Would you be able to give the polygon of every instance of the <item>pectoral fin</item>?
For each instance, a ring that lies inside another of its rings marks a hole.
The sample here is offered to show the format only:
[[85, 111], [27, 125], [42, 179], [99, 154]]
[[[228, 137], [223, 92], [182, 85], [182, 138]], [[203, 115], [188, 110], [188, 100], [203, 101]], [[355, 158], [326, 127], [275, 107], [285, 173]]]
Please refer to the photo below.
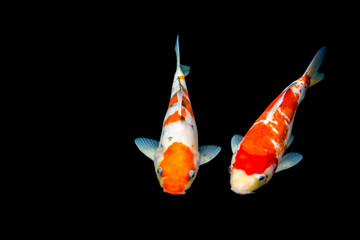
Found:
[[154, 160], [155, 152], [159, 145], [159, 141], [147, 138], [136, 138], [135, 141], [136, 146], [137, 146], [142, 153], [152, 160]]
[[238, 147], [240, 143], [243, 138], [243, 136], [236, 134], [232, 137], [231, 142], [231, 146], [233, 154], [237, 149], [237, 147]]
[[217, 156], [217, 154], [221, 151], [221, 147], [214, 145], [204, 145], [199, 147], [200, 159], [200, 165], [202, 165], [210, 161]]
[[294, 139], [294, 135], [291, 135], [287, 143], [287, 148], [290, 146]]
[[277, 168], [276, 173], [287, 169], [292, 167], [301, 161], [303, 157], [300, 153], [294, 152], [287, 153], [289, 154], [284, 155], [279, 164]]

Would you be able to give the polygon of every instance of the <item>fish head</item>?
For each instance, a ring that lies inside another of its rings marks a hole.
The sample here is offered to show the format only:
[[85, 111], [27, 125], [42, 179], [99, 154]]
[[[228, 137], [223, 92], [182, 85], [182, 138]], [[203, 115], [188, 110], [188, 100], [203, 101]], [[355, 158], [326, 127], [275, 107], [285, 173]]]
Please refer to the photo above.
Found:
[[275, 171], [277, 165], [274, 163], [268, 167], [262, 172], [258, 173], [254, 173], [250, 171], [246, 171], [249, 169], [245, 169], [237, 168], [233, 165], [231, 166], [230, 171], [231, 176], [230, 177], [231, 190], [238, 194], [243, 194], [243, 195], [252, 193], [267, 183], [272, 177]]
[[264, 174], [257, 174], [247, 175], [243, 170], [239, 169], [233, 169], [230, 178], [231, 190], [239, 194], [248, 194], [252, 193], [266, 183], [266, 178], [269, 178]]
[[167, 148], [163, 153], [158, 154], [155, 158], [157, 158], [154, 162], [157, 176], [161, 187], [163, 188], [165, 192], [172, 194], [177, 195], [185, 194], [185, 190], [189, 189], [195, 178], [197, 174], [199, 166], [200, 158], [198, 152], [194, 153], [189, 147], [184, 144], [180, 142], [175, 142]]

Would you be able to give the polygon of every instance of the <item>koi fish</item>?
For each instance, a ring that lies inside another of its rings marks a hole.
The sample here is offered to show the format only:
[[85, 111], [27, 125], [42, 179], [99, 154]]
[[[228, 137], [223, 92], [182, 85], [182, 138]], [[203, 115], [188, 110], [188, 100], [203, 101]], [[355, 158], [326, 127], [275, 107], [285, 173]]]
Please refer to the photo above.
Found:
[[198, 173], [199, 166], [212, 160], [220, 151], [221, 147], [213, 145], [202, 146], [198, 147], [198, 134], [193, 111], [190, 101], [188, 90], [186, 85], [185, 78], [189, 73], [191, 67], [180, 64], [179, 39], [179, 34], [177, 37], [175, 48], [177, 63], [177, 67], [173, 81], [170, 102], [164, 120], [160, 141], [146, 138], [136, 138], [135, 143], [141, 152], [154, 161], [155, 171], [161, 187], [168, 193], [173, 194], [184, 194], [190, 187]]
[[233, 153], [231, 164], [229, 168], [231, 189], [238, 194], [246, 194], [251, 193], [267, 183], [272, 178], [273, 174], [289, 168], [300, 162], [303, 157], [300, 153], [291, 152], [284, 155], [285, 150], [292, 142], [294, 138], [291, 134], [296, 111], [299, 105], [304, 98], [307, 89], [320, 81], [324, 78], [324, 74], [317, 72], [325, 56], [326, 47], [322, 47], [317, 53], [306, 70], [302, 77], [293, 82], [286, 88], [281, 93], [265, 110], [248, 131], [244, 137], [240, 135], [234, 135], [231, 141], [231, 146]]

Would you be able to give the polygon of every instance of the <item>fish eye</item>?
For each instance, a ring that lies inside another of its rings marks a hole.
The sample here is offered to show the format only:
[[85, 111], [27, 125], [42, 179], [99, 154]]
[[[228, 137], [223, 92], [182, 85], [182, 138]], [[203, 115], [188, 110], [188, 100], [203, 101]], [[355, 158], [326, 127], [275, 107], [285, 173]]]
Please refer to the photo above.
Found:
[[265, 174], [261, 174], [258, 176], [258, 180], [261, 181], [265, 179], [266, 178]]
[[195, 171], [194, 170], [190, 170], [189, 175], [190, 179], [194, 177], [195, 175]]
[[162, 168], [160, 167], [157, 168], [157, 172], [160, 176], [162, 172]]
[[231, 173], [232, 168], [231, 164], [228, 169], [229, 173]]

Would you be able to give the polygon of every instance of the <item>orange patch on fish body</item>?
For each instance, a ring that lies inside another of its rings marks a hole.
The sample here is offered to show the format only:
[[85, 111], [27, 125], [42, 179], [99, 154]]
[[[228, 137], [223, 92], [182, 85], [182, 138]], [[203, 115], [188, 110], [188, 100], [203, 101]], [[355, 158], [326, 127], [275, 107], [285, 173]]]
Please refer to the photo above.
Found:
[[184, 121], [186, 116], [187, 116], [187, 114], [185, 110], [186, 109], [182, 109], [181, 111], [181, 115], [179, 115], [177, 111], [175, 112], [166, 119], [163, 126], [164, 127], [169, 124], [172, 123], [179, 121]]
[[182, 88], [183, 93], [189, 98], [189, 94], [186, 89]]
[[193, 111], [191, 105], [190, 101], [185, 97], [183, 95], [182, 100], [182, 104], [185, 108], [186, 109], [187, 109], [191, 116], [194, 117]]
[[174, 104], [178, 102], [177, 94], [174, 94], [171, 99], [169, 104], [168, 109]]

